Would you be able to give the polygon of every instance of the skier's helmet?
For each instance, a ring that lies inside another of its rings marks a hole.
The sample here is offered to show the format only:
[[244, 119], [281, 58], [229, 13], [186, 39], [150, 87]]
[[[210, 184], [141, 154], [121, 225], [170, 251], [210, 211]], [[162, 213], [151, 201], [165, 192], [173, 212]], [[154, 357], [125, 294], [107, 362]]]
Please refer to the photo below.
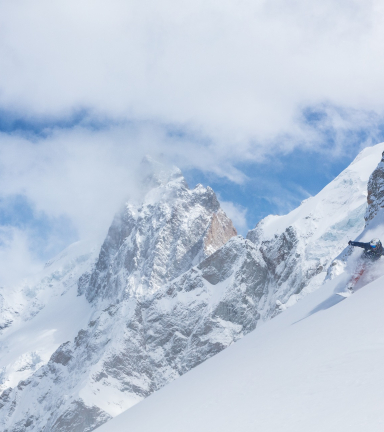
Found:
[[371, 248], [377, 249], [375, 248], [380, 248], [381, 244], [380, 240], [376, 238], [370, 241], [370, 244]]

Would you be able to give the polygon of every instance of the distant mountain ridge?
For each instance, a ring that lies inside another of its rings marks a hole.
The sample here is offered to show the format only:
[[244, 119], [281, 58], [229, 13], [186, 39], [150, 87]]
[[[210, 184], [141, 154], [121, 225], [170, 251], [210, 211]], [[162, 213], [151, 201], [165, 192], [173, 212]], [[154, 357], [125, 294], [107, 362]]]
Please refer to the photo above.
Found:
[[[269, 216], [248, 233], [246, 240], [237, 235], [231, 221], [222, 210], [213, 190], [199, 185], [190, 191], [178, 168], [167, 169], [147, 158], [143, 172], [143, 196], [141, 201], [127, 203], [116, 216], [97, 257], [82, 262], [81, 273], [73, 273], [71, 287], [66, 291], [56, 287], [67, 298], [72, 293], [74, 303], [87, 300], [85, 319], [78, 328], [76, 337], [66, 340], [39, 369], [30, 371], [17, 386], [4, 390], [0, 397], [0, 424], [6, 432], [89, 432], [228, 346], [257, 327], [258, 322], [270, 319], [307, 294], [319, 288], [326, 278], [333, 261], [343, 250], [348, 240], [357, 237], [364, 228], [368, 179], [380, 158], [384, 144], [364, 150], [347, 169], [317, 195], [286, 216]], [[2, 365], [4, 378], [14, 371], [11, 365]], [[11, 325], [3, 331], [3, 339], [13, 330]], [[46, 301], [45, 308], [50, 309], [50, 301]]]

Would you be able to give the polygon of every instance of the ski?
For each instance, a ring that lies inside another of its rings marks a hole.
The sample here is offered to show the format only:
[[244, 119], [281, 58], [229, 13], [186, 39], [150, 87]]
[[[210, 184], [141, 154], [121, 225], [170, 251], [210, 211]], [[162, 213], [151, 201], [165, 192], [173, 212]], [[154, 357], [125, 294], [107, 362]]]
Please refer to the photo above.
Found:
[[342, 297], [346, 298], [350, 297], [353, 293], [353, 291], [347, 291], [345, 292], [341, 292], [335, 293], [338, 295]]

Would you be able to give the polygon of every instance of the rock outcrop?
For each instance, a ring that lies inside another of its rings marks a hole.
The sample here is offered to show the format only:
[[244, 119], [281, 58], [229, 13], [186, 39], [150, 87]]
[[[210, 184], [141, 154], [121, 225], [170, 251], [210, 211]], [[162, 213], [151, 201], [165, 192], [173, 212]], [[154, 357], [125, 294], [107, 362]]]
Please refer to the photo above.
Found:
[[368, 192], [367, 201], [368, 205], [365, 217], [366, 225], [377, 215], [380, 209], [384, 208], [384, 152], [383, 152], [381, 161], [371, 175], [368, 184]]

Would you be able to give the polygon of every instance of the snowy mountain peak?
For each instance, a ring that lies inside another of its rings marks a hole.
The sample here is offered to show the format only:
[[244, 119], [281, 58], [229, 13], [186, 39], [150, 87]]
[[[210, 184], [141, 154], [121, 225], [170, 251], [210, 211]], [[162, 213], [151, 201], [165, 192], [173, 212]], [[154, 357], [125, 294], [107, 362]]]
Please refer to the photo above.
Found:
[[145, 177], [145, 184], [147, 191], [140, 204], [127, 203], [115, 217], [100, 252], [98, 261], [92, 274], [83, 276], [79, 284], [79, 292], [84, 293], [90, 302], [100, 299], [111, 301], [121, 300], [132, 295], [145, 296], [154, 292], [167, 282], [177, 277], [224, 245], [229, 239], [237, 234], [231, 221], [222, 210], [215, 194], [211, 188], [199, 186], [192, 190], [189, 189], [181, 173], [177, 168], [167, 169], [151, 159], [147, 159], [143, 162], [148, 165], [150, 174]]
[[174, 166], [170, 166], [159, 161], [155, 159], [148, 155], [146, 155], [141, 162], [140, 167], [140, 175], [141, 181], [144, 186], [149, 189], [153, 188], [157, 186], [163, 186], [172, 182], [182, 182], [187, 188], [187, 185], [180, 169]]

